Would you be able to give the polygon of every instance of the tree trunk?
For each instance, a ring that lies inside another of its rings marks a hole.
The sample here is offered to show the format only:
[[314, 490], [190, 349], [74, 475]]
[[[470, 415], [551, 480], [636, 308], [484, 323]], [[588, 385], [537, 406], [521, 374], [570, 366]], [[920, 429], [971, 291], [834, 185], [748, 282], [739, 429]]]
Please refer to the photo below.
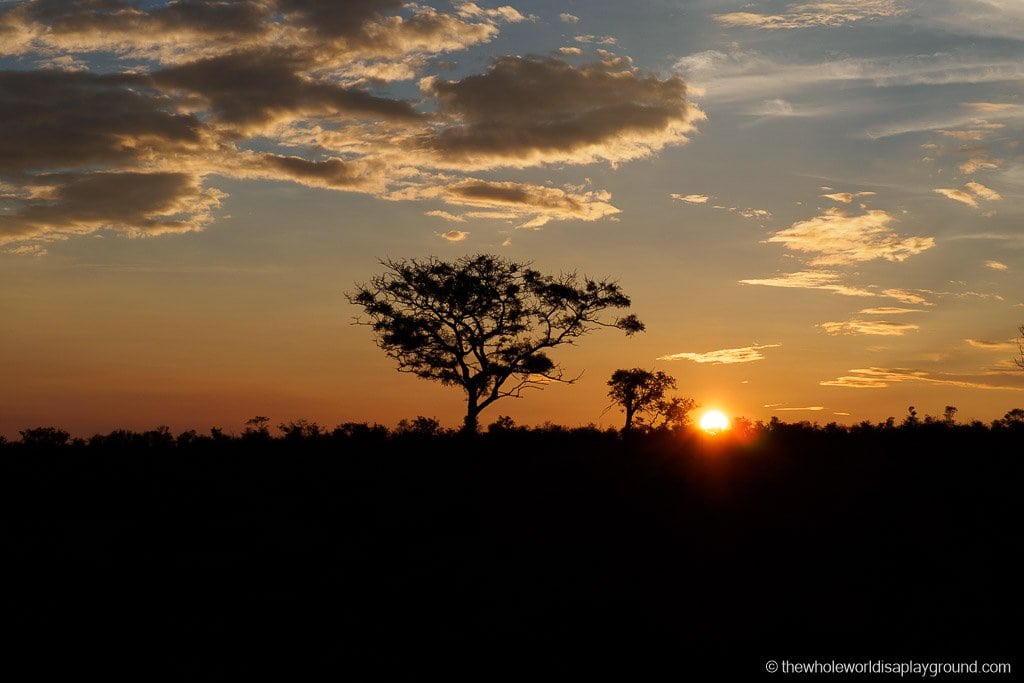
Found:
[[462, 431], [466, 434], [476, 434], [479, 426], [478, 421], [478, 416], [481, 409], [477, 405], [475, 398], [469, 397], [467, 404], [467, 413], [464, 419], [464, 423]]
[[625, 424], [623, 430], [624, 433], [630, 432], [632, 428], [632, 423], [634, 414], [634, 410], [631, 405], [625, 405]]

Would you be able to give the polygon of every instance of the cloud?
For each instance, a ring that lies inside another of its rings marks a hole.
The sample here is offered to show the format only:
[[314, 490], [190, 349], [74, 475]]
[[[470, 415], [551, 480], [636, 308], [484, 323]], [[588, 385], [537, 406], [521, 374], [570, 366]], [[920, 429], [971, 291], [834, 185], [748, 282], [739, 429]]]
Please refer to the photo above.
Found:
[[579, 17], [569, 13], [565, 12], [559, 14], [559, 17], [562, 22], [573, 24], [577, 23], [580, 21]]
[[987, 260], [984, 265], [988, 268], [999, 271], [1007, 271], [1010, 267], [1004, 263], [998, 261], [992, 260]]
[[1016, 340], [998, 341], [990, 341], [970, 338], [964, 340], [967, 344], [973, 348], [982, 350], [1003, 352], [1008, 351], [1018, 351], [1018, 346]]
[[824, 322], [818, 325], [829, 334], [834, 335], [842, 334], [855, 335], [896, 336], [902, 336], [908, 332], [918, 330], [919, 326], [914, 324], [893, 322], [880, 320], [850, 320], [841, 322]]
[[[960, 83], [1014, 82], [1024, 78], [1024, 64], [1018, 59], [983, 56], [970, 52], [951, 50], [936, 54], [864, 58], [858, 57], [838, 58], [820, 62], [783, 61], [774, 56], [734, 46], [722, 50], [707, 50], [683, 56], [674, 63], [673, 70], [684, 76], [695, 92], [701, 92], [704, 99], [719, 102], [741, 101], [762, 104], [765, 100], [782, 99], [786, 101], [798, 94], [806, 92], [813, 96], [820, 92], [824, 84], [864, 85], [882, 88], [921, 85], [946, 85]], [[930, 130], [948, 129], [977, 120], [981, 113], [990, 121], [1018, 118], [1024, 110], [1024, 104], [1002, 110], [982, 112], [973, 110], [922, 120], [891, 124], [869, 130], [868, 137], [875, 138], [901, 134], [926, 127]], [[824, 107], [819, 113], [833, 111]]]
[[457, 230], [450, 230], [440, 234], [442, 238], [450, 242], [459, 242], [465, 240], [470, 233], [465, 231]]
[[383, 189], [382, 180], [373, 165], [358, 160], [352, 161], [336, 158], [314, 161], [300, 157], [265, 154], [247, 170], [239, 170], [236, 175], [252, 177], [261, 177], [280, 180], [290, 180], [311, 187], [330, 189]]
[[455, 215], [445, 211], [439, 210], [434, 210], [423, 213], [427, 216], [436, 217], [449, 222], [457, 222], [461, 223], [466, 221], [465, 217], [460, 215]]
[[37, 177], [37, 198], [24, 199], [12, 214], [0, 214], [0, 244], [35, 238], [59, 239], [78, 234], [87, 234], [103, 228], [119, 231], [133, 237], [189, 232], [201, 229], [212, 220], [214, 211], [226, 195], [218, 190], [202, 188], [200, 178], [184, 173], [103, 172], [86, 174], [70, 173]]
[[[525, 21], [529, 18], [523, 15], [513, 7], [506, 5], [491, 9], [484, 9], [471, 2], [463, 2], [457, 6], [458, 15], [477, 18], [484, 17], [495, 19], [500, 19], [510, 23], [515, 23]], [[531, 16], [532, 20], [536, 18]]]
[[349, 63], [364, 59], [390, 59], [413, 58], [421, 54], [457, 50], [491, 40], [498, 32], [497, 23], [522, 21], [526, 18], [509, 6], [485, 11], [469, 2], [458, 6], [455, 14], [440, 12], [424, 5], [404, 5], [396, 0], [360, 0], [356, 2], [323, 2], [319, 0], [240, 0], [236, 2], [193, 0], [145, 7], [116, 0], [30, 0], [12, 8], [5, 16], [4, 24], [13, 36], [11, 51], [111, 52], [119, 56], [152, 59], [166, 64], [228, 54], [242, 47], [275, 45], [283, 49], [340, 56]]
[[578, 56], [582, 55], [583, 51], [581, 48], [568, 46], [570, 47], [561, 47], [557, 49], [558, 54], [570, 56]]
[[751, 279], [739, 280], [741, 284], [786, 288], [813, 289], [828, 291], [844, 296], [891, 298], [904, 303], [915, 305], [928, 304], [927, 299], [913, 292], [894, 288], [884, 289], [880, 291], [847, 285], [842, 283], [840, 274], [830, 271], [798, 271], [800, 272], [785, 273], [771, 278]]
[[875, 307], [871, 308], [862, 309], [858, 312], [868, 315], [899, 315], [913, 313], [928, 312], [922, 309], [918, 309], [898, 307]]
[[3, 250], [3, 253], [19, 256], [34, 256], [38, 257], [48, 255], [48, 250], [40, 244], [27, 244], [7, 248]]
[[968, 182], [961, 189], [949, 188], [936, 188], [933, 191], [955, 201], [966, 204], [975, 208], [979, 207], [977, 199], [989, 201], [996, 201], [1002, 198], [999, 193], [977, 182]]
[[877, 193], [868, 191], [863, 191], [861, 192], [852, 193], [846, 192], [840, 192], [829, 194], [823, 194], [822, 197], [827, 198], [840, 203], [849, 204], [856, 198], [866, 196], [873, 196]]
[[[485, 8], [470, 2], [456, 3], [447, 11], [397, 0], [366, 0], [333, 3], [316, 0], [186, 0], [161, 4], [108, 0], [29, 0], [0, 8], [0, 55], [43, 66], [33, 71], [0, 71], [0, 201], [0, 238], [5, 242], [54, 239], [107, 228], [139, 236], [200, 229], [209, 223], [224, 194], [208, 185], [217, 178], [264, 179], [411, 201], [436, 199], [472, 210], [457, 217], [503, 218], [534, 229], [554, 220], [598, 220], [618, 213], [607, 192], [564, 189], [472, 177], [472, 171], [600, 161], [615, 165], [685, 143], [704, 114], [687, 100], [688, 89], [681, 76], [660, 76], [636, 69], [628, 57], [599, 52], [597, 63], [574, 66], [553, 57], [501, 57], [483, 72], [448, 81], [423, 72], [442, 68], [439, 56], [493, 40], [503, 24], [532, 20], [510, 6]], [[381, 84], [397, 80], [421, 87], [418, 102], [385, 94]], [[134, 194], [119, 208], [108, 200], [115, 178]], [[612, 44], [608, 36], [577, 41]], [[456, 213], [436, 212], [451, 221]]]
[[587, 34], [589, 35], [578, 35], [574, 37], [574, 40], [581, 43], [593, 43], [607, 45], [613, 45], [617, 44], [617, 39], [613, 36], [608, 35], [604, 36], [598, 36]]
[[212, 113], [221, 121], [244, 133], [260, 132], [270, 124], [312, 116], [336, 119], [367, 117], [375, 120], [414, 121], [422, 116], [407, 102], [374, 96], [358, 88], [348, 87], [325, 81], [315, 81], [303, 76], [302, 72], [311, 67], [313, 62], [275, 49], [264, 49], [209, 58], [167, 68], [152, 75], [151, 80], [159, 88], [191, 94], [203, 99], [203, 108]]
[[958, 167], [961, 172], [965, 174], [973, 174], [981, 170], [993, 170], [997, 169], [1002, 165], [1002, 161], [985, 156], [970, 157], [967, 161], [959, 163]]
[[777, 232], [769, 238], [766, 242], [783, 244], [787, 249], [817, 255], [810, 261], [810, 265], [839, 265], [879, 259], [901, 262], [934, 246], [934, 239], [930, 237], [898, 237], [889, 226], [896, 219], [883, 210], [871, 210], [859, 215], [851, 215], [834, 208], [816, 217], [793, 224], [790, 228]]
[[927, 4], [928, 11], [914, 16], [915, 22], [932, 29], [936, 28], [955, 35], [1008, 38], [1017, 41], [1024, 32], [1024, 7], [1016, 0], [930, 0]]
[[1001, 112], [1013, 109], [1020, 106], [1010, 103], [978, 102], [963, 102], [961, 105], [971, 110], [983, 113]]
[[786, 11], [780, 14], [762, 14], [751, 12], [734, 12], [714, 15], [715, 20], [726, 27], [736, 27], [773, 30], [786, 29], [799, 29], [817, 27], [833, 27], [868, 19], [877, 19], [898, 16], [906, 11], [893, 0], [832, 0], [828, 2], [802, 2], [792, 3], [786, 6]]
[[[980, 381], [975, 377], [945, 373], [933, 373], [902, 368], [881, 368], [873, 367], [864, 369], [851, 369], [848, 374], [834, 379], [818, 382], [822, 386], [830, 386], [850, 388], [886, 388], [893, 384], [905, 382], [917, 382], [971, 389], [1019, 391], [1024, 390], [1024, 386], [1008, 385], [995, 385], [988, 382]], [[1012, 373], [1006, 373], [1007, 377], [1013, 377]]]
[[539, 228], [552, 220], [576, 220], [592, 221], [608, 217], [621, 211], [609, 203], [611, 198], [607, 192], [600, 191], [582, 192], [570, 192], [557, 188], [523, 183], [486, 181], [477, 179], [468, 179], [453, 184], [413, 188], [393, 194], [391, 199], [439, 199], [451, 205], [481, 208], [489, 211], [468, 213], [469, 217], [493, 218], [526, 221], [517, 227], [528, 228]]
[[212, 146], [202, 130], [201, 122], [195, 115], [176, 113], [166, 102], [130, 88], [125, 78], [117, 75], [103, 76], [82, 72], [34, 71], [0, 71], [0, 118], [4, 123], [0, 130], [0, 174], [21, 174], [53, 169], [81, 168], [86, 166], [131, 164], [149, 158], [193, 153]]
[[684, 195], [673, 193], [669, 196], [678, 201], [693, 204], [703, 204], [707, 202], [709, 198], [707, 195], [695, 194]]
[[428, 79], [423, 84], [424, 93], [437, 99], [439, 124], [434, 132], [421, 138], [421, 147], [432, 155], [439, 166], [465, 168], [523, 167], [549, 163], [591, 163], [599, 160], [614, 163], [645, 157], [667, 146], [684, 144], [704, 114], [686, 101], [687, 89], [680, 77], [663, 79], [634, 70], [598, 63], [575, 67], [559, 59], [538, 57], [504, 57], [496, 60], [486, 72], [455, 81]]
[[741, 209], [737, 207], [728, 207], [720, 205], [715, 205], [711, 207], [714, 209], [727, 211], [731, 213], [735, 213], [747, 219], [758, 218], [770, 218], [772, 214], [767, 210], [764, 209], [748, 208]]
[[765, 359], [760, 350], [771, 348], [778, 348], [781, 344], [771, 344], [767, 345], [756, 345], [747, 347], [723, 349], [704, 352], [681, 352], [658, 357], [657, 360], [690, 360], [697, 363], [724, 364], [731, 364], [752, 362]]
[[824, 406], [789, 407], [778, 407], [765, 405], [766, 408], [770, 407], [774, 411], [781, 412], [785, 411], [816, 412], [824, 410]]

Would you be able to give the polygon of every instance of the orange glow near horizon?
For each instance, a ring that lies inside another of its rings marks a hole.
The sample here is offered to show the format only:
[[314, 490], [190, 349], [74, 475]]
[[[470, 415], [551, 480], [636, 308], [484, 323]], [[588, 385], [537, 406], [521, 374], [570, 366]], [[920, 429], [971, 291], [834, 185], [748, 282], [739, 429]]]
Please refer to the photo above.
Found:
[[729, 429], [730, 425], [729, 418], [720, 410], [713, 409], [705, 412], [700, 419], [700, 428], [710, 434], [716, 434]]

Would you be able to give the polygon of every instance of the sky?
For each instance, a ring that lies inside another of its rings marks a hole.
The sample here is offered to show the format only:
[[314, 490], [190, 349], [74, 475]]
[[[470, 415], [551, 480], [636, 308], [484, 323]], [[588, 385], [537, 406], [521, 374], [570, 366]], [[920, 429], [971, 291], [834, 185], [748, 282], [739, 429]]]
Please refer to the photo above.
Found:
[[957, 419], [990, 421], [1024, 404], [1024, 372], [1015, 366], [1017, 329], [1024, 321], [1024, 8], [1020, 0], [688, 1], [440, 2], [274, 0], [147, 2], [116, 0], [0, 0], [0, 434], [51, 424], [85, 436], [120, 428], [240, 431], [249, 417], [386, 423], [423, 414], [457, 427], [464, 402], [458, 391], [397, 373], [343, 294], [381, 271], [379, 259], [495, 253], [547, 272], [575, 271], [618, 281], [648, 331], [630, 338], [603, 329], [551, 354], [578, 381], [498, 402], [480, 417], [483, 425], [504, 414], [522, 424], [619, 425], [622, 416], [608, 405], [606, 380], [617, 367], [662, 370], [677, 378], [680, 395], [747, 419], [855, 423], [958, 408]]

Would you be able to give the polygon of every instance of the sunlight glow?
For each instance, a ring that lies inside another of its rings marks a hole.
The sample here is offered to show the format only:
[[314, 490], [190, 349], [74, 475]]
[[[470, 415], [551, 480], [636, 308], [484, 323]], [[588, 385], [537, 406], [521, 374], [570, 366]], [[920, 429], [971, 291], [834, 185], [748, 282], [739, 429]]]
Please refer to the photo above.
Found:
[[729, 419], [724, 413], [718, 410], [709, 410], [703, 414], [700, 420], [700, 428], [709, 433], [717, 433], [729, 429]]

